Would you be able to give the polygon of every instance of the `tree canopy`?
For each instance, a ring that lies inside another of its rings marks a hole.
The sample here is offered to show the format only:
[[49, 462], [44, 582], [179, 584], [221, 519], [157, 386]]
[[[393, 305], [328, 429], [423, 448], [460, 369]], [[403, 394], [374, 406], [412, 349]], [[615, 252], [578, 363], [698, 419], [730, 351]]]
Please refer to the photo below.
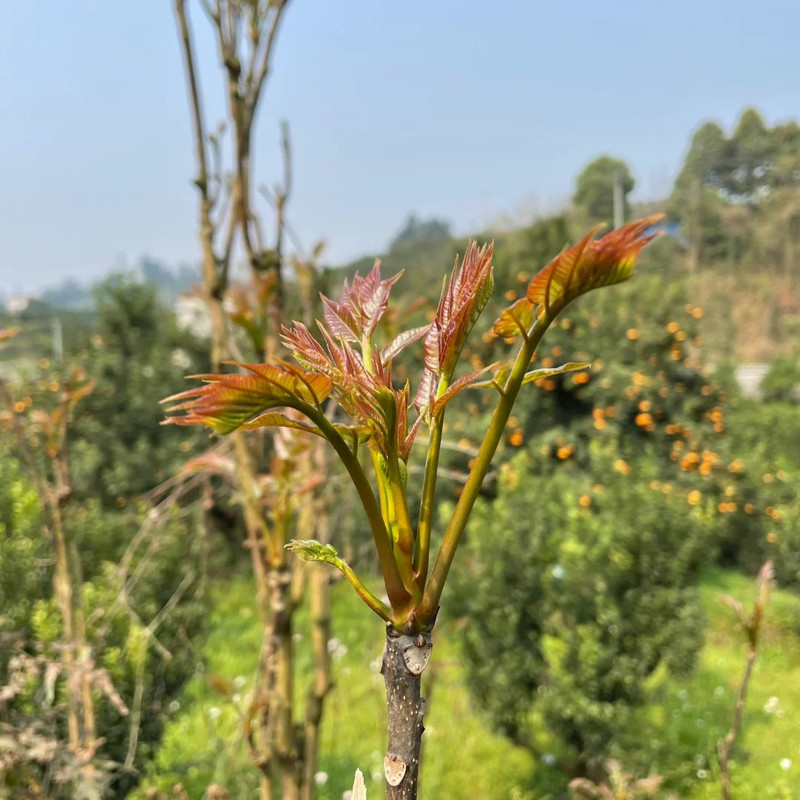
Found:
[[394, 250], [405, 244], [446, 240], [451, 238], [451, 228], [449, 223], [441, 219], [434, 217], [422, 219], [412, 212], [407, 218], [403, 226], [390, 243], [390, 250]]
[[585, 220], [588, 224], [609, 223], [614, 219], [614, 190], [615, 180], [620, 180], [623, 199], [623, 219], [628, 219], [630, 208], [627, 198], [636, 184], [626, 161], [605, 155], [596, 159], [586, 166], [577, 179], [573, 202], [577, 211], [585, 216]]

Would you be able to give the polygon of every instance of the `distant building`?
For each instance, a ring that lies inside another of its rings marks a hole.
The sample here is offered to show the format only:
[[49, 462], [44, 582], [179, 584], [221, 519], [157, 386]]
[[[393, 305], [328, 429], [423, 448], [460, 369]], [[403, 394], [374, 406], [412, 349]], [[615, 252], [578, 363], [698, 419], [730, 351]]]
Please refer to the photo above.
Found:
[[12, 294], [7, 296], [5, 305], [8, 311], [13, 314], [17, 314], [26, 310], [32, 298], [32, 295], [22, 294]]
[[761, 383], [768, 372], [770, 367], [769, 363], [751, 363], [747, 364], [743, 364], [736, 368], [735, 375], [737, 383], [741, 391], [744, 396], [753, 398], [760, 399], [762, 395]]

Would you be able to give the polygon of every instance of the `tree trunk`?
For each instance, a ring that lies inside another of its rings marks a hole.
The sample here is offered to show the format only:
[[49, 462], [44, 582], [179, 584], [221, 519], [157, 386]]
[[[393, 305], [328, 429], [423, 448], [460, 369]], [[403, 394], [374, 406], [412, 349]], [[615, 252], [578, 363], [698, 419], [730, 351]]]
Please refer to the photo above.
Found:
[[97, 744], [96, 737], [94, 708], [90, 682], [87, 671], [90, 667], [91, 655], [88, 647], [82, 601], [82, 574], [79, 557], [75, 544], [68, 541], [63, 522], [62, 510], [57, 499], [51, 499], [49, 503], [51, 510], [52, 538], [55, 558], [54, 591], [62, 619], [64, 648], [63, 655], [66, 676], [67, 694], [68, 739], [70, 748], [76, 751], [83, 750], [93, 754]]
[[59, 510], [54, 502], [52, 533], [55, 560], [54, 590], [62, 620], [64, 645], [63, 660], [65, 667], [67, 690], [68, 728], [68, 741], [71, 749], [76, 752], [82, 745], [80, 718], [80, 681], [77, 676], [75, 663], [77, 655], [77, 647], [74, 626], [74, 590], [69, 562], [68, 545]]
[[314, 672], [312, 682], [307, 695], [304, 726], [304, 782], [301, 800], [313, 800], [316, 774], [318, 765], [320, 729], [325, 699], [333, 685], [332, 681], [328, 645], [330, 639], [331, 623], [329, 593], [329, 573], [323, 564], [309, 564], [309, 598], [311, 622], [311, 636], [314, 661]]
[[425, 701], [421, 696], [421, 675], [429, 661], [432, 645], [430, 631], [411, 636], [398, 633], [392, 626], [388, 624], [381, 671], [384, 677], [387, 701], [388, 749], [384, 759], [384, 771], [387, 784], [386, 793], [387, 800], [416, 800], [419, 777], [419, 766], [422, 735], [424, 728]]
[[79, 670], [82, 713], [82, 725], [83, 747], [93, 753], [98, 744], [97, 740], [94, 707], [90, 679], [87, 673], [92, 665], [92, 655], [87, 636], [82, 592], [83, 580], [82, 566], [76, 542], [70, 542], [68, 547], [70, 572], [72, 579], [73, 620], [76, 652], [75, 656], [76, 664]]
[[293, 719], [294, 694], [293, 667], [294, 654], [293, 631], [292, 573], [288, 566], [270, 571], [268, 578], [271, 591], [270, 600], [272, 618], [268, 631], [269, 639], [268, 644], [267, 679], [271, 687], [269, 699], [271, 733], [275, 756], [274, 765], [277, 770], [282, 794], [282, 800], [298, 800], [300, 795], [300, 783], [302, 779], [301, 761]]

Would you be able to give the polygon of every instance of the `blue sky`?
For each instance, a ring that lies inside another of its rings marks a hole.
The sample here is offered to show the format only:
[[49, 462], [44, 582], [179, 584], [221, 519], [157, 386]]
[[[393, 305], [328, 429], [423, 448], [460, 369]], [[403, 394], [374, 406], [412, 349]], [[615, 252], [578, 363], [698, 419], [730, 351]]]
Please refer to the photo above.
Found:
[[[295, 189], [289, 215], [305, 244], [325, 237], [330, 262], [381, 249], [411, 211], [448, 218], [459, 234], [480, 230], [505, 215], [519, 218], [556, 207], [571, 192], [575, 174], [596, 155], [608, 152], [628, 159], [637, 177], [639, 197], [666, 194], [694, 127], [709, 117], [731, 127], [742, 108], [755, 104], [771, 123], [800, 115], [800, 4], [792, 1], [680, 0], [670, 3], [509, 0], [406, 0], [402, 4], [377, 0], [291, 0], [257, 128], [257, 182], [271, 184], [279, 173], [278, 119], [290, 121], [295, 155]], [[0, 292], [30, 290], [71, 276], [86, 280], [147, 255], [173, 263], [196, 261], [196, 199], [190, 183], [194, 169], [183, 76], [170, 0], [72, 0], [65, 2], [17, 2], [0, 4], [0, 230]], [[192, 10], [199, 35], [208, 121], [221, 117], [221, 88], [214, 50], [198, 8]]]

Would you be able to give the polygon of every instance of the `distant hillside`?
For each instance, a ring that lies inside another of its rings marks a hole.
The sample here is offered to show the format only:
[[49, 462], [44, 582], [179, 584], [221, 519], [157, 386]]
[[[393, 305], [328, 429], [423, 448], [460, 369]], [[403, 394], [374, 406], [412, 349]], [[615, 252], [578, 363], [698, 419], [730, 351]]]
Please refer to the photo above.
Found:
[[[51, 309], [81, 312], [94, 309], [94, 293], [98, 286], [117, 275], [127, 277], [137, 282], [155, 286], [160, 302], [171, 307], [176, 300], [200, 280], [197, 268], [185, 265], [173, 269], [163, 263], [149, 257], [143, 257], [137, 265], [128, 271], [121, 272], [111, 272], [102, 280], [90, 283], [85, 283], [72, 278], [65, 279], [61, 284], [44, 290], [37, 295], [27, 298], [13, 297], [13, 305], [16, 311], [32, 300], [39, 302]], [[12, 304], [6, 301], [6, 305], [10, 308]]]
[[[670, 281], [684, 282], [691, 303], [703, 310], [701, 329], [706, 359], [715, 363], [771, 362], [779, 356], [800, 360], [800, 125], [793, 121], [768, 128], [757, 112], [749, 108], [729, 137], [715, 122], [701, 126], [694, 137], [670, 197], [624, 207], [627, 220], [666, 211], [665, 229], [672, 243], [653, 266]], [[590, 163], [579, 177], [572, 207], [565, 214], [538, 219], [529, 226], [499, 233], [475, 233], [479, 240], [495, 238], [496, 293], [518, 291], [517, 275], [536, 273], [566, 244], [582, 235], [590, 226], [613, 217], [614, 180], [623, 162], [603, 156]], [[456, 252], [463, 252], [466, 240], [444, 237], [431, 241], [395, 241], [386, 253], [366, 256], [328, 273], [332, 288], [341, 277], [369, 271], [376, 256], [381, 258], [386, 275], [405, 268], [406, 272], [395, 296], [422, 297], [434, 303], [439, 294], [442, 272], [450, 267]]]

